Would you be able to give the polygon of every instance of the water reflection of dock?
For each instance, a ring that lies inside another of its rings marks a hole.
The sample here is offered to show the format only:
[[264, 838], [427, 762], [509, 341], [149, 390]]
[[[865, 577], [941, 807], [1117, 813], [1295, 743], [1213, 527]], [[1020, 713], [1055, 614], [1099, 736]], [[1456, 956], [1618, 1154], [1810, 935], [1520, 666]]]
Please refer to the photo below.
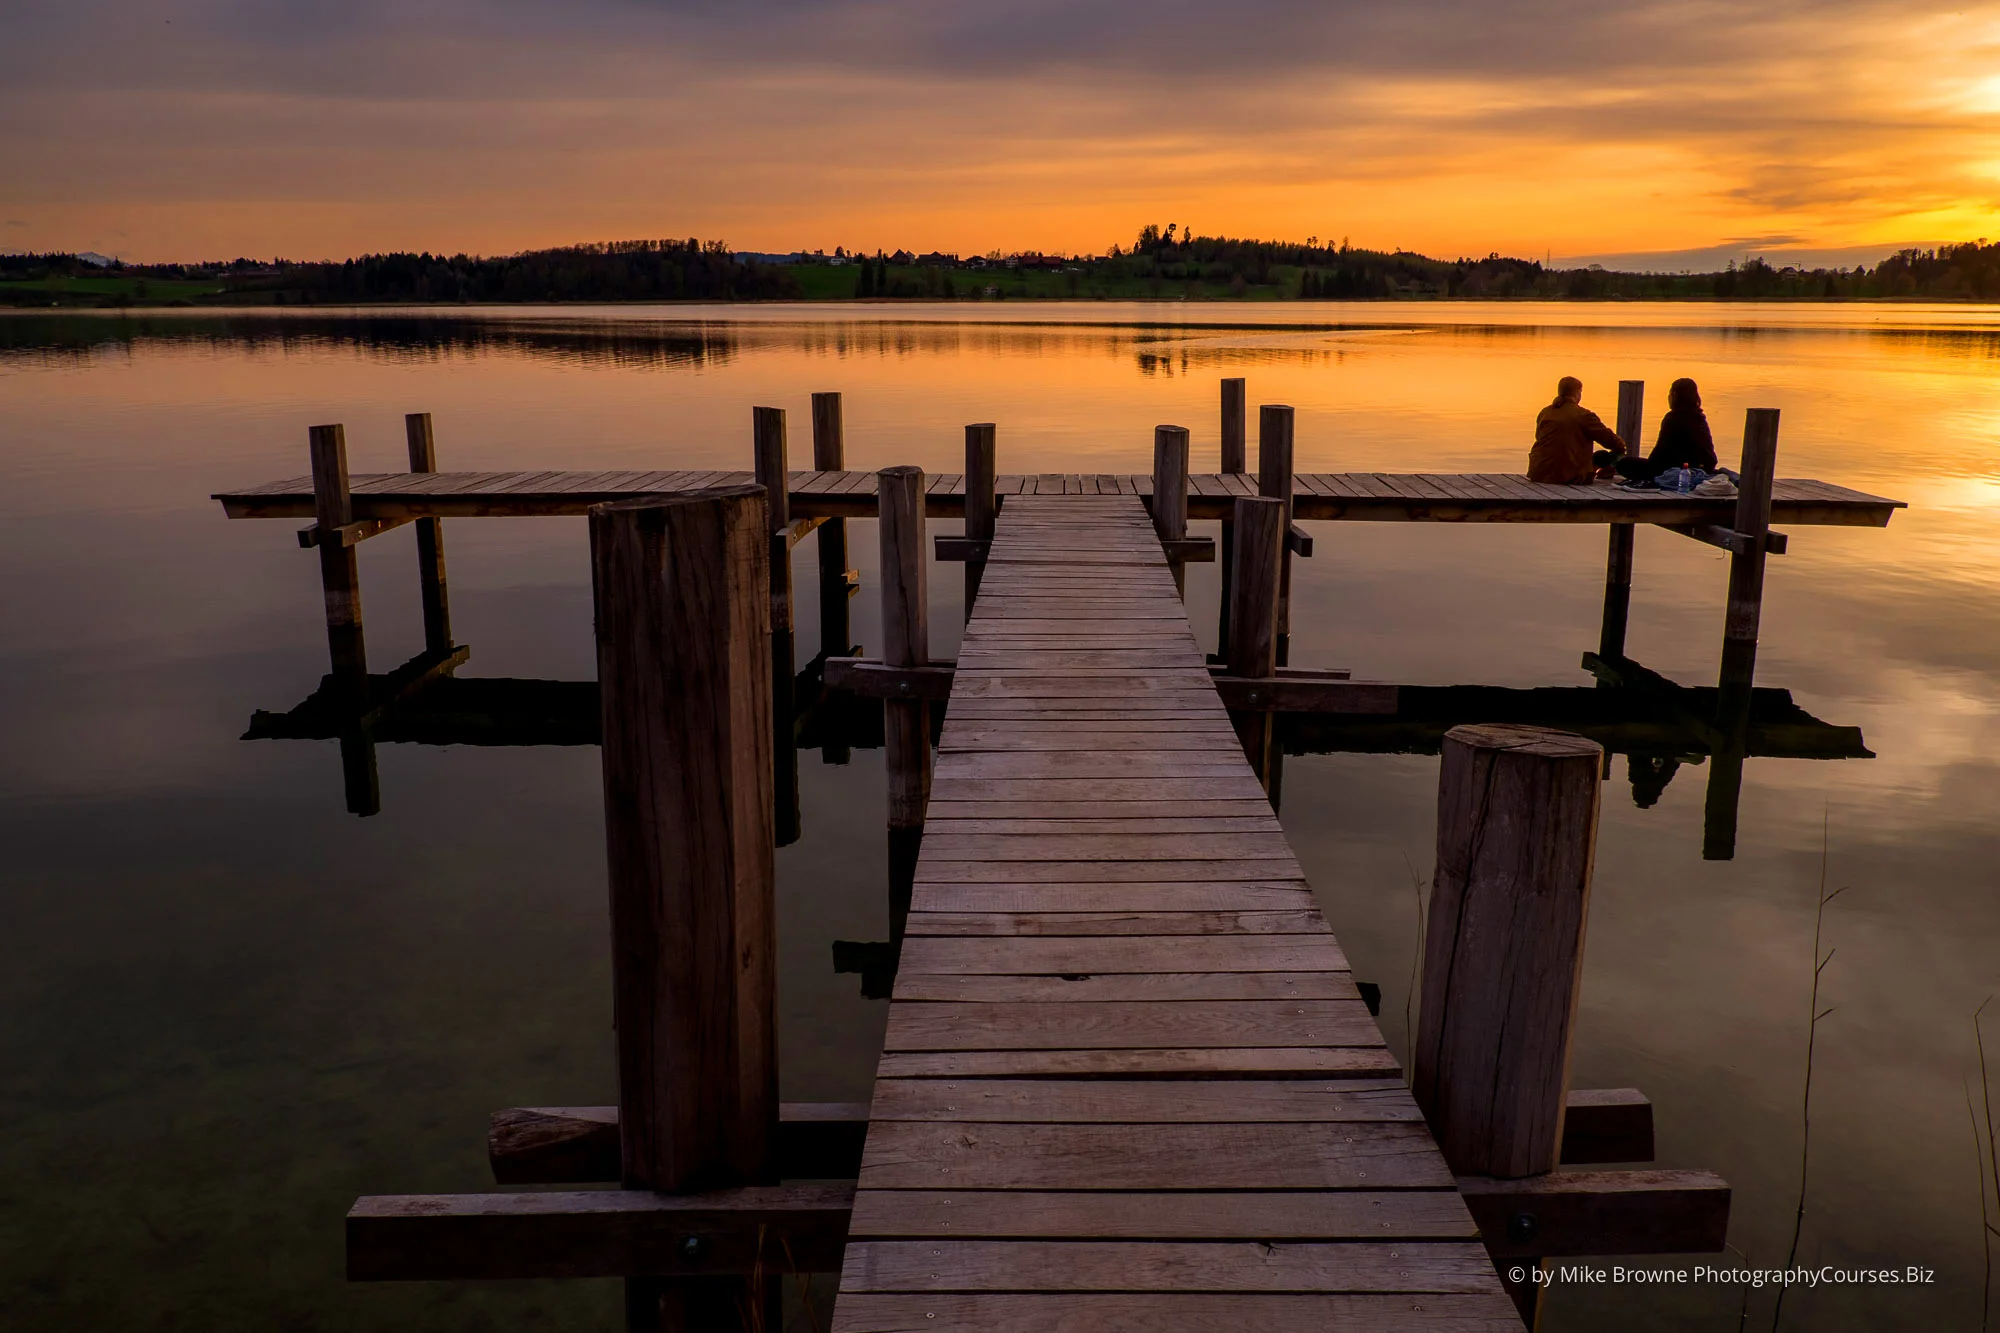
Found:
[[[1622, 755], [1635, 806], [1650, 808], [1682, 768], [1728, 752], [1728, 739], [1715, 726], [1718, 690], [1680, 685], [1627, 660], [1609, 666], [1590, 654], [1585, 660], [1610, 687], [1396, 686], [1390, 712], [1290, 711], [1281, 714], [1275, 731], [1284, 754], [1438, 754], [1450, 728], [1478, 721], [1553, 728], [1585, 736], [1605, 749], [1607, 778], [1617, 776], [1615, 761]], [[340, 692], [327, 684], [289, 710], [253, 713], [245, 740], [343, 740], [350, 774], [346, 786], [360, 815], [380, 807], [371, 746], [378, 744], [521, 747], [597, 745], [600, 736], [597, 682], [459, 676], [425, 654], [374, 682], [373, 694], [388, 697], [357, 725]], [[851, 750], [879, 750], [883, 743], [883, 701], [824, 688], [820, 658], [795, 676], [795, 749], [834, 764], [845, 763]], [[1831, 760], [1872, 758], [1859, 728], [1824, 722], [1797, 705], [1786, 688], [1754, 688], [1742, 755], [1752, 758]], [[934, 725], [941, 729], [945, 703]]]

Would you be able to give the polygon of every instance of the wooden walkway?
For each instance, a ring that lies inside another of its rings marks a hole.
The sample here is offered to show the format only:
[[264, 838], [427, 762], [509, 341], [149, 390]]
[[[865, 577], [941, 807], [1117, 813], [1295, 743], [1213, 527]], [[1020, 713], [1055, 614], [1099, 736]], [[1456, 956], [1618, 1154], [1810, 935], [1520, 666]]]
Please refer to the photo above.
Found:
[[1460, 1331], [1521, 1328], [1447, 1167], [1359, 995], [1218, 698], [1144, 508], [1128, 495], [1045, 499], [1018, 491], [1005, 507], [957, 664], [859, 1179], [834, 1326], [839, 1332], [997, 1330], [1006, 1333], [1448, 1328]]
[[[1548, 485], [1505, 474], [1436, 474], [1300, 473], [1294, 479], [1294, 518], [1306, 520], [1575, 523], [1727, 523], [1734, 515], [1735, 501], [1624, 490], [1608, 482], [1587, 486]], [[558, 471], [355, 474], [350, 480], [354, 518], [359, 521], [465, 517], [583, 515], [595, 504], [652, 493], [749, 483], [753, 474], [740, 471]], [[1772, 523], [1884, 527], [1901, 502], [1809, 479], [1779, 479], [1774, 488]], [[794, 471], [789, 473], [790, 513], [797, 519], [876, 517], [874, 471]], [[995, 492], [1003, 496], [1150, 496], [1151, 476], [1120, 474], [1000, 475]], [[314, 516], [312, 479], [304, 475], [216, 496], [231, 518]], [[1256, 477], [1246, 474], [1202, 474], [1189, 477], [1189, 517], [1196, 519], [1224, 518], [1238, 496], [1257, 494]], [[958, 517], [963, 511], [963, 477], [949, 472], [927, 478], [927, 512], [934, 517]]]

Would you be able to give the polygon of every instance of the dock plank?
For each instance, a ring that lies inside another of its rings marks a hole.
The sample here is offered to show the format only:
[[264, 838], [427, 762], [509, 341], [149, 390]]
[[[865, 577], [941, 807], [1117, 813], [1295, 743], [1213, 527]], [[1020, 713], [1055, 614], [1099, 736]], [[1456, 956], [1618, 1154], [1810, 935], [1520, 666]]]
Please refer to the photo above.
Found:
[[835, 1309], [832, 1333], [1072, 1333], [1329, 1333], [1384, 1333], [1419, 1328], [1447, 1333], [1520, 1333], [1522, 1322], [1504, 1295], [1292, 1295], [1123, 1292], [1054, 1295], [927, 1292], [921, 1295], [859, 1293], [842, 1299]]
[[[1467, 1209], [1235, 736], [1142, 505], [1097, 475], [1029, 477], [1002, 508], [983, 580], [958, 655], [900, 949], [834, 1324], [850, 1333], [908, 1327], [1059, 1329], [1492, 1329], [1518, 1326]], [[1459, 503], [1443, 481], [1378, 478], [1367, 489], [1408, 507]], [[1235, 476], [1195, 490], [1218, 504], [1250, 484]], [[1302, 489], [1331, 504], [1341, 488], [1320, 483]], [[1462, 488], [1478, 505], [1497, 502], [1491, 488]]]

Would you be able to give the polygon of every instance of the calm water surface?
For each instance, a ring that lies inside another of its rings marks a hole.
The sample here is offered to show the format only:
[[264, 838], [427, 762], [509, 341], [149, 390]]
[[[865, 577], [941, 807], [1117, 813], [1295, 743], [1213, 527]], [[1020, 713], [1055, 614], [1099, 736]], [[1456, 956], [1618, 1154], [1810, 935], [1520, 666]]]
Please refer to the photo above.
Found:
[[[1091, 306], [1066, 307], [532, 310], [315, 316], [0, 317], [0, 1216], [0, 1325], [10, 1329], [519, 1329], [616, 1325], [611, 1284], [346, 1286], [339, 1219], [358, 1193], [488, 1189], [483, 1122], [494, 1107], [613, 1100], [600, 800], [595, 749], [382, 746], [380, 815], [346, 815], [333, 743], [240, 740], [252, 711], [296, 704], [325, 670], [315, 562], [283, 522], [226, 522], [209, 492], [303, 472], [308, 424], [344, 421], [356, 472], [403, 467], [402, 412], [432, 411], [444, 468], [746, 467], [752, 404], [791, 407], [795, 457], [805, 452], [808, 392], [844, 391], [850, 466], [959, 470], [964, 422], [998, 421], [1003, 471], [1143, 471], [1155, 422], [1192, 426], [1198, 471], [1215, 466], [1217, 379], [1247, 375], [1252, 401], [1296, 405], [1300, 470], [1519, 470], [1533, 415], [1566, 372], [1608, 418], [1619, 378], [1645, 378], [1653, 420], [1673, 376], [1697, 377], [1726, 456], [1751, 405], [1783, 408], [1781, 468], [1910, 501], [1887, 530], [1799, 528], [1769, 574], [1759, 678], [1826, 722], [1863, 728], [1871, 760], [1750, 759], [1735, 860], [1701, 859], [1704, 767], [1684, 766], [1651, 809], [1635, 805], [1622, 764], [1607, 785], [1576, 1053], [1577, 1086], [1640, 1086], [1657, 1103], [1661, 1165], [1713, 1167], [1736, 1186], [1730, 1243], [1758, 1265], [1784, 1260], [1797, 1204], [1814, 905], [1822, 879], [1849, 890], [1829, 908], [1801, 1261], [1935, 1268], [1931, 1287], [1793, 1293], [1786, 1328], [1977, 1328], [1981, 1192], [1965, 1089], [1976, 1073], [1971, 1012], [2000, 985], [2000, 316], [1987, 309], [1904, 307]], [[1293, 660], [1411, 684], [1589, 685], [1579, 654], [1596, 643], [1603, 529], [1325, 523], [1298, 574]], [[788, 1100], [865, 1099], [886, 1010], [831, 966], [829, 942], [886, 937], [880, 752], [858, 749], [845, 767], [803, 756], [804, 838], [780, 853], [783, 1085]], [[1288, 760], [1283, 820], [1359, 975], [1383, 986], [1383, 1027], [1401, 1050], [1416, 922], [1414, 884], [1431, 870], [1436, 758], [1341, 753]], [[582, 680], [593, 674], [586, 546], [581, 519], [448, 523], [453, 629], [473, 654], [461, 675]], [[1630, 655], [1685, 684], [1713, 683], [1726, 557], [1651, 530], [1639, 541]], [[1739, 1291], [1558, 1289], [1547, 1327], [1737, 1328]], [[360, 548], [371, 662], [379, 672], [421, 648], [411, 537], [399, 531]], [[876, 645], [873, 525], [855, 525], [856, 638]], [[934, 578], [933, 651], [956, 650], [956, 577]], [[1213, 640], [1214, 566], [1193, 567], [1194, 623]], [[1749, 1297], [1750, 1323], [1770, 1324], [1769, 1291]]]

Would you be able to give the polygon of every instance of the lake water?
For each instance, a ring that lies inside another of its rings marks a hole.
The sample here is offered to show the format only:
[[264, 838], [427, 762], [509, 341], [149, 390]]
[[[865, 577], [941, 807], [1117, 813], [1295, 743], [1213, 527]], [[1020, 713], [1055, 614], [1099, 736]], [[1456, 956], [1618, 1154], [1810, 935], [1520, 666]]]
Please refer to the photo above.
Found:
[[[1501, 306], [1083, 306], [724, 308], [0, 317], [0, 1196], [0, 1326], [12, 1329], [523, 1329], [617, 1325], [613, 1283], [345, 1285], [340, 1218], [357, 1194], [491, 1189], [482, 1136], [495, 1107], [613, 1101], [599, 765], [592, 747], [380, 747], [381, 814], [348, 816], [332, 742], [240, 740], [252, 713], [304, 699], [326, 668], [316, 566], [284, 522], [227, 522], [208, 493], [304, 472], [306, 426], [343, 421], [355, 472], [403, 468], [402, 412], [431, 411], [444, 469], [747, 467], [752, 404], [791, 408], [794, 459], [806, 454], [809, 391], [844, 391], [850, 466], [959, 470], [964, 422], [998, 421], [1002, 471], [1146, 471], [1156, 422], [1193, 428], [1196, 471], [1215, 467], [1218, 378], [1247, 376], [1251, 401], [1295, 404], [1299, 470], [1519, 471], [1534, 414], [1566, 372], [1609, 419], [1619, 378], [1644, 378], [1653, 421], [1673, 376], [1699, 379], [1722, 453], [1733, 460], [1747, 406], [1783, 409], [1780, 468], [1909, 501], [1888, 529], [1798, 528], [1769, 572], [1758, 678], [1827, 723], [1860, 727], [1875, 758], [1749, 760], [1734, 860], [1702, 859], [1704, 766], [1684, 765], [1650, 809], [1635, 804], [1622, 761], [1606, 787], [1573, 1081], [1644, 1089], [1657, 1105], [1661, 1165], [1715, 1168], [1735, 1186], [1730, 1243], [1758, 1266], [1785, 1260], [1797, 1205], [1812, 941], [1825, 841], [1826, 940], [1801, 1262], [1934, 1268], [1932, 1286], [1793, 1292], [1787, 1328], [1976, 1328], [1982, 1270], [1972, 1014], [2000, 978], [2000, 312], [1959, 307]], [[1606, 534], [1602, 527], [1318, 524], [1316, 556], [1298, 564], [1292, 661], [1410, 685], [1589, 686], [1579, 655], [1595, 647]], [[803, 838], [779, 854], [783, 1093], [790, 1100], [866, 1099], [886, 1009], [831, 966], [830, 941], [886, 938], [881, 752], [858, 749], [845, 767], [802, 756]], [[1432, 862], [1435, 757], [1344, 753], [1288, 759], [1282, 819], [1359, 976], [1383, 987], [1382, 1026], [1400, 1052], [1416, 928], [1414, 888]], [[594, 670], [582, 519], [448, 522], [452, 616], [470, 676], [587, 680]], [[1629, 654], [1683, 684], [1714, 683], [1727, 557], [1651, 529], [1639, 538]], [[1718, 1286], [1557, 1289], [1546, 1328], [1737, 1328], [1742, 1292]], [[361, 547], [369, 652], [378, 672], [421, 648], [411, 535], [398, 531]], [[877, 646], [873, 524], [853, 525], [856, 639]], [[933, 651], [956, 650], [957, 577], [933, 578]], [[1215, 566], [1191, 568], [1195, 625], [1214, 646]], [[1772, 1292], [1749, 1297], [1752, 1324], [1770, 1323]], [[807, 575], [797, 623], [817, 624]]]

